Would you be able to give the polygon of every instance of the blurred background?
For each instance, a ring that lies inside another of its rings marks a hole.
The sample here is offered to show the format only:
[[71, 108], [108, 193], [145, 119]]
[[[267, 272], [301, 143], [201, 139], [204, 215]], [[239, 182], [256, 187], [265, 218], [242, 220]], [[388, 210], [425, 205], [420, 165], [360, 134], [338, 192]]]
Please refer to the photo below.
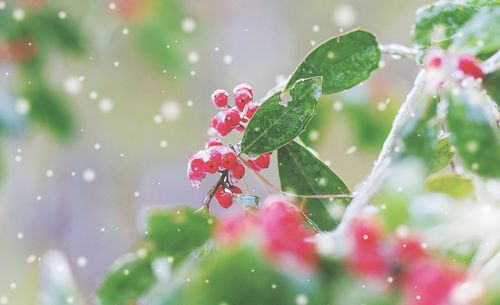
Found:
[[[217, 112], [210, 102], [210, 94], [219, 87], [229, 91], [241, 81], [253, 85], [256, 96], [260, 97], [291, 73], [300, 61], [316, 44], [350, 29], [361, 27], [377, 35], [379, 43], [409, 44], [415, 9], [431, 1], [369, 0], [340, 1], [330, 0], [263, 0], [241, 1], [217, 0], [206, 1], [186, 0], [89, 0], [75, 1], [53, 0], [24, 0], [20, 1], [0, 1], [0, 94], [1, 152], [3, 159], [0, 195], [0, 304], [36, 304], [38, 300], [40, 260], [47, 249], [61, 249], [66, 255], [82, 294], [89, 302], [101, 276], [115, 259], [127, 251], [140, 236], [140, 210], [153, 205], [173, 206], [181, 204], [198, 207], [211, 184], [209, 178], [198, 191], [191, 188], [185, 172], [187, 156], [204, 145], [210, 118]], [[369, 81], [346, 92], [325, 98], [320, 102], [319, 113], [302, 138], [314, 147], [351, 188], [368, 173], [401, 101], [411, 86], [417, 67], [412, 61], [383, 57], [383, 68], [375, 72]], [[263, 173], [277, 183], [276, 168], [272, 167]], [[263, 191], [249, 176], [248, 181], [257, 194]], [[237, 141], [239, 137], [233, 136], [226, 141]], [[214, 206], [215, 213], [225, 213]]]

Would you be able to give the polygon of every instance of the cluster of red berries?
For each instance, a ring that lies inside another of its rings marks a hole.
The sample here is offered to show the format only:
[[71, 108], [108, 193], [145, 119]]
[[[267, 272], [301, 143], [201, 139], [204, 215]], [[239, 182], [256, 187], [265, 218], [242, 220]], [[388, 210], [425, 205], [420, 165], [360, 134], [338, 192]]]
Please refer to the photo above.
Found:
[[[485, 75], [475, 57], [468, 55], [462, 55], [457, 58], [452, 64], [453, 67], [464, 75], [472, 77], [476, 79], [482, 79]], [[445, 61], [442, 54], [436, 54], [429, 57], [426, 63], [426, 67], [433, 69], [441, 69], [443, 66]]]
[[452, 290], [465, 279], [465, 274], [463, 270], [447, 262], [433, 258], [420, 239], [410, 236], [401, 237], [391, 241], [385, 240], [383, 229], [375, 219], [369, 218], [359, 218], [353, 226], [350, 235], [351, 251], [347, 259], [347, 265], [354, 273], [361, 277], [381, 280], [401, 286], [403, 292], [404, 304], [413, 305], [438, 305], [449, 304]]
[[229, 95], [225, 90], [219, 89], [212, 94], [212, 100], [215, 106], [222, 110], [213, 117], [211, 121], [211, 127], [221, 136], [225, 136], [230, 133], [233, 129], [237, 132], [243, 132], [247, 123], [252, 117], [259, 107], [259, 103], [253, 101], [253, 90], [247, 83], [243, 83], [236, 86], [233, 91], [234, 102], [235, 106], [232, 107], [228, 105]]
[[[243, 162], [237, 159], [240, 154], [239, 145], [224, 145], [220, 138], [212, 137], [207, 140], [205, 148], [191, 155], [188, 160], [187, 173], [193, 187], [199, 188], [206, 175], [218, 173], [221, 174], [221, 178], [214, 193], [215, 198], [223, 208], [229, 208], [233, 202], [233, 194], [242, 194], [241, 189], [234, 185], [245, 176], [245, 166]], [[231, 130], [243, 131], [246, 124], [257, 110], [259, 106], [258, 102], [253, 102], [253, 89], [248, 85], [243, 83], [235, 87], [233, 93], [236, 106], [232, 107], [228, 106], [228, 94], [226, 91], [219, 89], [212, 94], [212, 101], [217, 107], [223, 109], [212, 120], [212, 127], [222, 136], [226, 136]], [[245, 161], [250, 168], [256, 172], [269, 167], [270, 161], [270, 152], [256, 157], [250, 157]]]
[[[306, 240], [315, 234], [303, 225], [303, 216], [299, 208], [278, 196], [271, 196], [261, 203], [259, 209], [252, 213], [243, 213], [233, 215], [221, 221], [215, 231], [215, 240], [220, 244], [224, 246], [235, 246], [250, 239], [255, 239], [266, 257], [279, 266], [286, 268], [294, 267], [294, 270], [302, 270], [307, 271], [313, 269], [317, 263], [317, 254], [315, 246], [312, 242]], [[293, 264], [293, 266], [284, 264]]]

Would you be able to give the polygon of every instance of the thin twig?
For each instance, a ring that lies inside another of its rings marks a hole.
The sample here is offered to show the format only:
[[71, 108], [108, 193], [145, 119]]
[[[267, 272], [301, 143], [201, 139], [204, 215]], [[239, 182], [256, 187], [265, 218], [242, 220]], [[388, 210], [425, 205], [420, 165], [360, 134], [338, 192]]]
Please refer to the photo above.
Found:
[[340, 223], [333, 232], [326, 233], [334, 237], [343, 236], [355, 219], [362, 211], [376, 193], [388, 175], [388, 171], [391, 160], [390, 155], [392, 152], [401, 129], [411, 115], [415, 106], [425, 87], [425, 70], [421, 70], [417, 76], [413, 87], [402, 106], [400, 108], [395, 118], [391, 129], [385, 141], [382, 149], [377, 159], [371, 172], [366, 179], [361, 185], [354, 198], [347, 207], [344, 215]]
[[383, 54], [387, 54], [388, 55], [401, 57], [414, 59], [417, 57], [418, 51], [416, 48], [410, 48], [402, 45], [396, 44], [390, 44], [386, 45], [379, 45], [379, 48]]
[[225, 171], [221, 176], [218, 181], [209, 191], [205, 197], [202, 202], [202, 206], [197, 210], [196, 209], [195, 213], [202, 211], [203, 211], [207, 214], [209, 213], [210, 203], [214, 196], [217, 190], [220, 186], [224, 185], [225, 182], [229, 171]]

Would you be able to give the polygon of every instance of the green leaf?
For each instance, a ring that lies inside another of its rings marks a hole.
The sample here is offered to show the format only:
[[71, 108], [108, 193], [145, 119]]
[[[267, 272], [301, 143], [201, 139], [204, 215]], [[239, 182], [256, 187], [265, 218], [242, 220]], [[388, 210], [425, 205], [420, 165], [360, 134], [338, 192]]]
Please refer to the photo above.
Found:
[[[282, 190], [291, 193], [302, 195], [315, 195], [346, 194], [350, 193], [343, 181], [324, 163], [307, 148], [293, 141], [278, 150], [278, 162], [281, 185]], [[320, 230], [328, 230], [332, 229], [337, 225], [340, 215], [336, 218], [332, 217], [330, 211], [336, 205], [340, 204], [344, 206], [347, 204], [346, 200], [333, 200], [329, 198], [314, 199], [310, 198], [301, 198], [300, 203], [305, 212], [306, 216], [314, 222]]]
[[447, 120], [452, 136], [452, 142], [457, 149], [459, 155], [467, 168], [482, 176], [489, 177], [500, 177], [500, 132], [498, 127], [488, 108], [485, 107], [487, 102], [484, 97], [478, 99], [479, 93], [466, 92], [458, 88], [454, 88], [454, 90], [448, 90], [447, 95], [449, 102]]
[[173, 258], [173, 265], [176, 266], [186, 257], [190, 255], [195, 249], [204, 245], [211, 235], [213, 220], [207, 216], [201, 213], [194, 213], [192, 209], [186, 208], [179, 208], [177, 209], [152, 209], [146, 214], [147, 232], [145, 238], [146, 242], [153, 246], [153, 256], [167, 256]]
[[431, 46], [437, 45], [445, 49], [449, 47], [455, 34], [467, 21], [471, 19], [478, 10], [478, 6], [473, 5], [469, 2], [447, 1], [440, 1], [421, 8], [417, 11], [416, 18], [417, 19], [413, 29], [413, 38], [416, 44], [423, 48], [427, 48]]
[[315, 113], [317, 104], [321, 94], [321, 89], [322, 77], [314, 77], [297, 81], [293, 87], [286, 93], [278, 92], [265, 101], [263, 103], [249, 122], [242, 139], [241, 148], [242, 152], [248, 155], [258, 155], [275, 150], [291, 141], [302, 132]]
[[436, 172], [444, 168], [449, 165], [455, 155], [453, 147], [451, 143], [451, 138], [449, 134], [445, 134], [440, 136], [437, 142], [435, 154], [434, 159], [430, 160], [429, 167], [431, 172]]
[[151, 257], [147, 255], [141, 256], [135, 254], [128, 254], [115, 262], [110, 271], [106, 274], [97, 291], [97, 297], [101, 305], [120, 305], [127, 304], [128, 301], [136, 299], [148, 292], [156, 282], [156, 278], [153, 271]]
[[480, 11], [468, 22], [460, 29], [461, 35], [454, 39], [453, 47], [460, 48], [470, 49], [474, 50], [476, 54], [492, 54], [500, 49], [500, 7], [496, 7], [494, 8], [486, 8]]
[[426, 181], [426, 190], [430, 192], [438, 192], [445, 193], [452, 197], [457, 198], [461, 198], [466, 197], [473, 194], [474, 189], [471, 177], [460, 176], [450, 173], [446, 173], [444, 174], [437, 174], [429, 177]]
[[437, 98], [428, 98], [428, 102], [421, 104], [420, 109], [415, 110], [415, 115], [403, 126], [400, 137], [403, 145], [400, 152], [396, 153], [396, 159], [404, 159], [410, 157], [415, 157], [421, 159], [431, 173], [436, 172], [447, 166], [450, 162], [454, 155], [451, 147], [451, 143], [448, 135], [439, 135], [439, 130], [438, 121], [436, 117]]
[[58, 12], [53, 10], [44, 10], [35, 18], [33, 26], [37, 26], [40, 27], [40, 31], [44, 30], [40, 35], [43, 41], [47, 41], [52, 46], [56, 45], [61, 50], [76, 54], [82, 54], [86, 49], [87, 42], [82, 33], [78, 24], [69, 18], [62, 19], [58, 17]]
[[362, 30], [355, 30], [353, 31], [330, 39], [318, 46], [310, 53], [305, 58], [292, 75], [286, 87], [291, 88], [297, 80], [310, 77], [319, 76], [323, 76], [323, 94], [330, 94], [348, 89], [360, 83], [365, 80], [370, 76], [371, 72], [378, 68], [380, 57], [380, 51], [375, 36], [372, 34]]
[[483, 86], [491, 97], [496, 103], [499, 108], [500, 106], [500, 70], [498, 70], [494, 72], [486, 75], [483, 79], [482, 84]]
[[72, 135], [74, 130], [74, 123], [71, 113], [66, 104], [66, 102], [58, 93], [51, 89], [40, 79], [35, 79], [32, 83], [27, 85], [22, 92], [22, 96], [29, 102], [29, 117], [34, 121], [44, 126], [56, 136], [62, 139], [66, 139]]
[[[193, 270], [190, 276], [191, 281], [185, 284], [183, 297], [175, 305], [216, 305], [227, 304], [250, 305], [263, 304], [284, 305], [297, 304], [299, 298], [307, 301], [307, 305], [321, 305], [328, 304], [326, 296], [327, 287], [314, 275], [306, 276], [301, 276], [299, 272], [284, 273], [274, 268], [256, 249], [249, 247], [243, 247], [234, 249], [222, 249], [197, 266], [197, 270]], [[155, 303], [159, 305], [173, 304], [169, 302]]]

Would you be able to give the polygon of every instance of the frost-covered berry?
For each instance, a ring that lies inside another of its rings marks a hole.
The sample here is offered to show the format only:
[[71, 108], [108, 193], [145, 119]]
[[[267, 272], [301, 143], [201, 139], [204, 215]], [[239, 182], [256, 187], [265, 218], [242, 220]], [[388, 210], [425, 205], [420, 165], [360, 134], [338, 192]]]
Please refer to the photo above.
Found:
[[224, 123], [225, 123], [232, 128], [233, 128], [239, 124], [241, 120], [241, 116], [240, 112], [236, 109], [235, 108], [231, 108], [224, 111]]
[[212, 118], [211, 123], [211, 127], [215, 129], [219, 135], [223, 137], [230, 133], [232, 129], [232, 128], [229, 124], [224, 121], [224, 117], [223, 113], [220, 113], [216, 115], [216, 116]]
[[215, 106], [219, 108], [223, 108], [227, 105], [228, 101], [228, 94], [225, 90], [219, 89], [218, 89], [214, 91], [211, 97], [213, 102]]
[[221, 167], [224, 169], [233, 169], [237, 164], [237, 160], [236, 155], [235, 153], [230, 151], [223, 154], [221, 160]]
[[239, 111], [244, 111], [245, 106], [250, 102], [252, 101], [253, 97], [250, 91], [245, 89], [240, 89], [234, 93], [234, 96], [235, 104]]
[[458, 60], [457, 67], [464, 75], [467, 75], [477, 79], [478, 78], [482, 78], [484, 77], [484, 73], [480, 67], [478, 63], [474, 57], [466, 55], [463, 55], [465, 56], [461, 56]]
[[245, 116], [250, 119], [250, 118], [254, 117], [253, 116], [260, 106], [260, 104], [256, 102], [251, 102], [247, 104], [244, 109]]
[[230, 207], [232, 205], [233, 201], [232, 195], [230, 191], [221, 187], [219, 187], [216, 192], [215, 195], [215, 197], [221, 207], [226, 209]]
[[205, 147], [206, 148], [217, 146], [222, 146], [223, 144], [220, 138], [216, 137], [211, 137], [207, 139]]
[[234, 87], [233, 91], [233, 95], [237, 94], [235, 93], [241, 90], [247, 90], [253, 98], [253, 93], [254, 95], [253, 89], [249, 84], [245, 83], [241, 83]]
[[245, 173], [245, 169], [244, 165], [238, 162], [231, 170], [230, 173], [233, 179], [239, 180], [243, 177]]

